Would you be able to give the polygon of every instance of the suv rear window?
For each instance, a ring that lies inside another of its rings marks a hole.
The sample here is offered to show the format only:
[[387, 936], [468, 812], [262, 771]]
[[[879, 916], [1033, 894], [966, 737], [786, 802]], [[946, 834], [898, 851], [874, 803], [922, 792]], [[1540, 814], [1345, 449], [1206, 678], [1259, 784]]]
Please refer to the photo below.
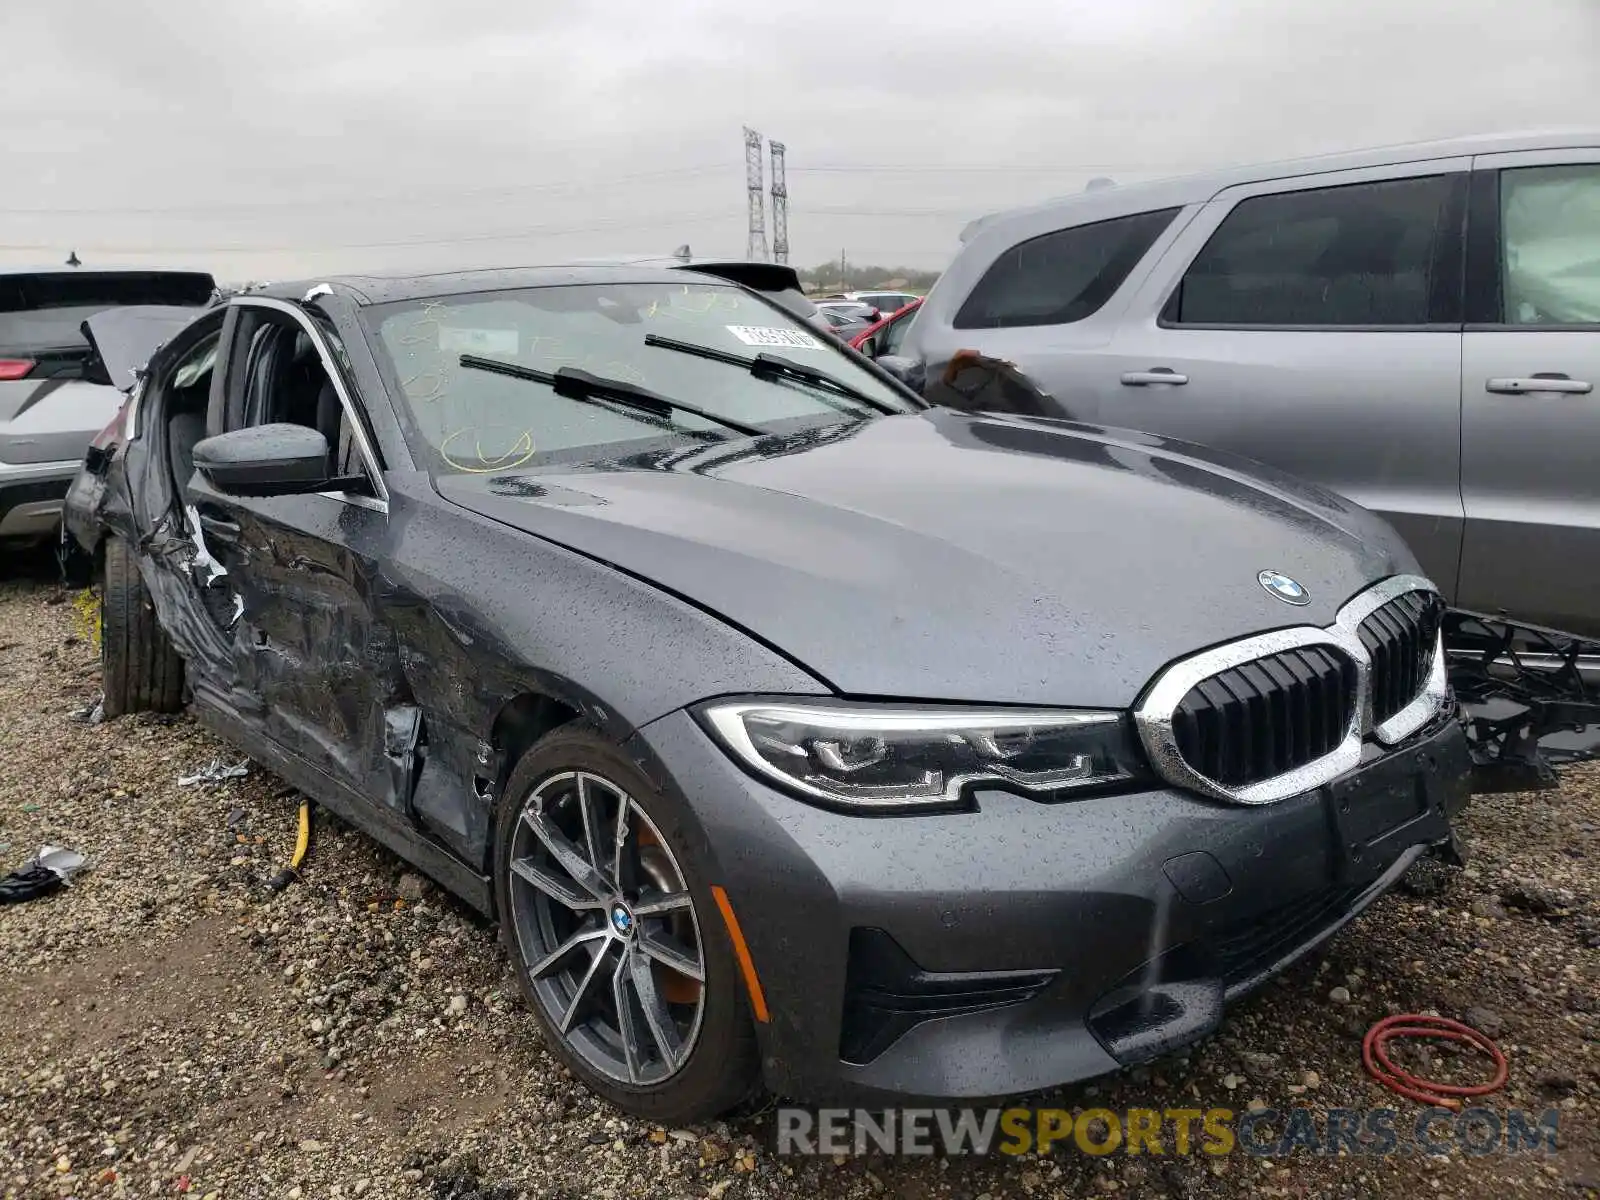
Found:
[[1450, 281], [1444, 268], [1457, 243], [1452, 226], [1459, 176], [1436, 175], [1257, 196], [1241, 201], [1224, 220], [1194, 261], [1163, 315], [1172, 323], [1261, 327], [1304, 326], [1417, 326], [1448, 319]]
[[1104, 306], [1180, 210], [1174, 208], [1142, 213], [1053, 232], [1013, 246], [990, 267], [955, 316], [953, 326], [962, 330], [1067, 324], [1085, 319]]
[[76, 271], [0, 274], [0, 349], [7, 352], [85, 349], [86, 345], [80, 327], [85, 319], [109, 308], [132, 305], [205, 305], [216, 287], [211, 275], [201, 272], [133, 272], [97, 273]]

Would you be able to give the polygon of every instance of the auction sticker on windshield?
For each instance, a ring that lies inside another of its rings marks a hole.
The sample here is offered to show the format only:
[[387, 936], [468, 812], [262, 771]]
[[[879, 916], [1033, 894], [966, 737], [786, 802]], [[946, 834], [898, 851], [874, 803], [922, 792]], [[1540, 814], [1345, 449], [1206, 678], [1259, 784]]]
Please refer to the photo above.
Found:
[[517, 329], [505, 330], [447, 327], [439, 327], [439, 350], [447, 352], [465, 352], [482, 351], [491, 353], [515, 355], [518, 351], [519, 337]]
[[750, 346], [821, 349], [822, 343], [804, 331], [794, 329], [738, 325], [726, 325], [727, 329], [742, 342]]

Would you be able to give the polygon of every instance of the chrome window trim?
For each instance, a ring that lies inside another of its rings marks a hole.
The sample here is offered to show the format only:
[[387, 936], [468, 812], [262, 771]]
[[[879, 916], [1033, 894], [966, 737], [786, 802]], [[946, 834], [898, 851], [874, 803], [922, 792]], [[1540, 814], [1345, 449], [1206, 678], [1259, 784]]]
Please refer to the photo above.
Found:
[[378, 499], [340, 490], [330, 490], [316, 493], [320, 496], [385, 514], [389, 512], [387, 503]]
[[125, 425], [125, 437], [130, 441], [139, 438], [139, 419], [141, 412], [146, 376], [141, 373], [129, 390], [127, 402], [128, 407]]
[[[1360, 763], [1363, 742], [1369, 732], [1384, 745], [1396, 745], [1428, 723], [1449, 697], [1441, 635], [1437, 637], [1427, 680], [1418, 695], [1391, 719], [1375, 726], [1372, 719], [1371, 660], [1359, 636], [1360, 623], [1390, 601], [1410, 592], [1439, 590], [1421, 575], [1399, 575], [1383, 580], [1358, 594], [1340, 608], [1332, 626], [1296, 626], [1264, 633], [1207, 650], [1169, 666], [1158, 677], [1133, 713], [1136, 728], [1157, 773], [1170, 783], [1211, 798], [1248, 806], [1273, 803], [1324, 785]], [[1229, 787], [1199, 773], [1184, 760], [1178, 749], [1172, 720], [1178, 705], [1193, 686], [1215, 674], [1270, 654], [1307, 646], [1326, 646], [1352, 661], [1356, 671], [1356, 701], [1343, 739], [1332, 752], [1279, 776], [1240, 787]]]
[[[369, 502], [362, 507], [374, 507], [375, 511], [388, 512], [388, 494], [374, 449], [369, 439], [359, 412], [345, 383], [342, 372], [320, 328], [296, 305], [280, 299], [256, 295], [239, 295], [229, 301], [233, 306], [262, 308], [288, 315], [300, 325], [310, 339], [338, 396], [369, 475], [378, 493], [376, 498], [360, 498]], [[347, 493], [335, 491], [318, 494], [353, 502], [357, 498]]]

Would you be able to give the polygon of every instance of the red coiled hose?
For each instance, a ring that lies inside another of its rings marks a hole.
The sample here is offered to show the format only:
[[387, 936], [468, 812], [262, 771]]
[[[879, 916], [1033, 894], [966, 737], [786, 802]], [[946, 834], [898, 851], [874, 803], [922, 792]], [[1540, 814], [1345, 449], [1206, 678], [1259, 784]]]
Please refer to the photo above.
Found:
[[[1362, 1054], [1364, 1066], [1376, 1080], [1396, 1093], [1419, 1102], [1456, 1111], [1461, 1110], [1463, 1098], [1484, 1096], [1499, 1090], [1508, 1080], [1508, 1065], [1505, 1055], [1488, 1035], [1472, 1027], [1447, 1018], [1415, 1014], [1398, 1014], [1380, 1020], [1366, 1032], [1363, 1042]], [[1408, 1037], [1454, 1041], [1467, 1044], [1483, 1052], [1493, 1060], [1496, 1072], [1489, 1083], [1478, 1085], [1455, 1085], [1425, 1080], [1396, 1066], [1388, 1056], [1386, 1046], [1391, 1039]]]

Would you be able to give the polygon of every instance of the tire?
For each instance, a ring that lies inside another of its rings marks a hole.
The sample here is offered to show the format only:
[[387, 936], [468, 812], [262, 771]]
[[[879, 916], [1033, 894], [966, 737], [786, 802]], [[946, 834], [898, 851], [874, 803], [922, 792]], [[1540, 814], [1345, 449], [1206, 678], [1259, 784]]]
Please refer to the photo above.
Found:
[[[548, 1047], [580, 1080], [626, 1113], [665, 1124], [686, 1124], [720, 1115], [752, 1095], [757, 1081], [759, 1054], [744, 987], [720, 911], [673, 806], [616, 746], [586, 726], [573, 724], [548, 734], [523, 756], [510, 775], [498, 820], [493, 874], [502, 936], [524, 997], [541, 1025]], [[598, 889], [613, 898], [602, 902], [564, 869], [545, 838], [551, 830], [575, 834], [565, 844], [587, 869], [597, 858], [606, 864]], [[523, 871], [537, 868], [593, 910], [575, 913], [511, 868], [515, 858]], [[620, 892], [615, 886], [615, 814], [626, 800], [630, 843]], [[654, 954], [669, 945], [680, 962], [699, 961], [702, 983], [644, 952], [647, 943]], [[584, 937], [538, 982], [531, 967], [576, 934]], [[566, 1033], [560, 1028], [563, 1012], [584, 977], [594, 980]], [[641, 1054], [628, 1054], [618, 1000], [619, 986]], [[672, 904], [670, 913], [630, 915], [626, 904]], [[584, 838], [580, 785], [594, 814], [592, 836]], [[535, 811], [542, 804], [546, 835], [523, 817]], [[656, 1023], [643, 1020], [647, 995], [655, 1000]], [[664, 1017], [672, 1023], [666, 1038], [655, 1033]], [[648, 980], [635, 982], [641, 962]], [[621, 927], [617, 899], [628, 919]]]
[[107, 719], [139, 711], [177, 712], [183, 701], [184, 665], [159, 623], [152, 600], [146, 588], [128, 543], [117, 536], [106, 539], [101, 614], [101, 647], [103, 682], [103, 714]]

